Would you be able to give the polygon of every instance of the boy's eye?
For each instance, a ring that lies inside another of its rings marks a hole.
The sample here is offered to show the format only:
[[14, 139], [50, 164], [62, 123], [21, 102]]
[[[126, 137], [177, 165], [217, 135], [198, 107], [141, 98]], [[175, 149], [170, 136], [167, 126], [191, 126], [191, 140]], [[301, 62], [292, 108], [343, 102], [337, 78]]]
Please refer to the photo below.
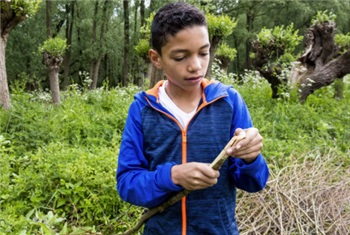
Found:
[[208, 53], [210, 52], [203, 52], [199, 54], [204, 57], [210, 54]]
[[178, 62], [182, 61], [185, 57], [177, 57], [179, 58], [174, 58], [174, 60]]

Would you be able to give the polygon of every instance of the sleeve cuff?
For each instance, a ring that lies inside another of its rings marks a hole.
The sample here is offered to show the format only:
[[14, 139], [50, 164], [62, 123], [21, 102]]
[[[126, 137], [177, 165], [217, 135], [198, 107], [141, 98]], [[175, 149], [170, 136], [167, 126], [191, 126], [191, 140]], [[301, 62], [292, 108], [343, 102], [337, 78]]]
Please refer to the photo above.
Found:
[[175, 191], [179, 191], [183, 190], [183, 187], [178, 185], [174, 184], [171, 178], [171, 170], [174, 165], [176, 165], [176, 163], [172, 162], [162, 165], [158, 166], [157, 169], [158, 173], [157, 174], [157, 178], [156, 180], [159, 188], [165, 191], [170, 191], [168, 192]]
[[249, 163], [245, 163], [242, 159], [238, 159], [241, 161], [237, 162], [237, 164], [238, 168], [242, 171], [254, 171], [254, 172], [259, 169], [260, 169], [262, 165], [265, 165], [265, 161], [262, 155], [263, 154], [259, 154], [256, 159], [253, 162]]

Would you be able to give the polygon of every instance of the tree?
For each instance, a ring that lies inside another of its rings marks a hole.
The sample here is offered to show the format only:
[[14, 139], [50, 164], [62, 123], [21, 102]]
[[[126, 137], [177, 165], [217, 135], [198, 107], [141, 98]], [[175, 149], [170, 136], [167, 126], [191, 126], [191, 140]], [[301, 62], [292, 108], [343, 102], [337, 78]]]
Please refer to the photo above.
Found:
[[210, 14], [206, 14], [208, 26], [210, 45], [211, 43], [210, 52], [210, 57], [207, 74], [206, 75], [207, 78], [210, 78], [212, 69], [211, 69], [216, 51], [220, 41], [232, 33], [237, 24], [238, 23], [226, 15], [214, 16], [216, 15]]
[[129, 16], [129, 0], [123, 0], [124, 18], [124, 61], [123, 84], [124, 86], [128, 85], [129, 81], [129, 69], [130, 61], [129, 48], [130, 42], [129, 33], [130, 29]]
[[280, 1], [276, 0], [274, 1], [258, 0], [260, 1], [243, 0], [237, 1], [225, 0], [221, 0], [218, 4], [218, 8], [221, 9], [222, 14], [226, 14], [233, 18], [237, 19], [237, 25], [234, 30], [232, 34], [232, 45], [237, 51], [237, 57], [235, 61], [236, 72], [238, 73], [247, 69], [252, 69], [252, 63], [250, 55], [252, 49], [251, 42], [260, 29], [270, 24], [273, 24], [276, 16], [272, 12], [280, 10], [281, 6]]
[[218, 48], [216, 52], [215, 57], [218, 58], [221, 63], [221, 70], [222, 68], [225, 72], [226, 73], [228, 72], [228, 68], [229, 62], [233, 61], [237, 53], [236, 49], [232, 48], [231, 48], [225, 43], [221, 43]]
[[262, 76], [267, 80], [271, 87], [272, 91], [272, 98], [279, 98], [279, 88], [284, 87], [281, 85], [286, 85], [288, 80], [287, 76], [281, 76], [283, 71], [288, 64], [294, 60], [293, 53], [296, 47], [300, 42], [302, 38], [301, 36], [298, 36], [298, 30], [294, 30], [294, 23], [286, 27], [282, 26], [277, 26], [273, 29], [269, 29], [263, 28], [259, 34], [257, 35], [257, 39], [252, 42], [252, 52], [253, 64]]
[[[101, 61], [105, 54], [105, 40], [106, 42], [105, 36], [106, 30], [108, 26], [110, 12], [108, 12], [111, 1], [104, 1], [102, 9], [102, 13], [101, 20], [99, 20], [99, 1], [95, 1], [94, 14], [92, 29], [92, 44], [93, 44], [96, 51], [92, 52], [92, 57], [90, 63], [90, 80], [92, 81], [90, 87], [92, 89], [96, 89]], [[97, 37], [97, 29], [99, 21], [101, 22], [101, 27], [99, 39], [99, 41]]]
[[47, 39], [51, 38], [52, 37], [52, 33], [51, 29], [52, 27], [51, 18], [52, 4], [51, 0], [47, 0], [45, 1], [46, 3], [46, 9], [45, 7], [46, 13], [45, 11], [46, 15], [46, 28], [47, 34], [46, 32]]
[[65, 91], [66, 87], [70, 84], [69, 78], [71, 59], [72, 49], [71, 51], [72, 40], [73, 30], [75, 10], [76, 0], [73, 1], [67, 2], [65, 3], [66, 13], [66, 33], [65, 31], [67, 42], [67, 46], [68, 46], [67, 50], [65, 54], [64, 63], [64, 75], [62, 87]]
[[[141, 28], [141, 38], [138, 43], [134, 48], [137, 55], [142, 58], [143, 62], [146, 66], [141, 66], [142, 73], [147, 73], [147, 74], [149, 81], [149, 88], [152, 88], [159, 80], [163, 79], [164, 76], [163, 71], [154, 66], [150, 61], [148, 56], [148, 52], [150, 49], [150, 43], [149, 43], [151, 35], [151, 23], [153, 20], [155, 14], [151, 14], [146, 20], [146, 24]], [[148, 70], [147, 72], [145, 71]]]
[[[293, 29], [293, 23], [285, 29], [283, 26], [276, 26], [273, 30], [264, 28], [258, 35], [258, 39], [253, 42], [253, 61], [256, 68], [265, 79], [270, 83], [272, 90], [272, 98], [279, 98], [279, 88], [287, 87], [287, 82], [291, 81], [300, 85], [300, 100], [303, 104], [309, 95], [319, 88], [332, 84], [335, 80], [341, 78], [350, 73], [350, 50], [350, 35], [339, 35], [335, 36], [336, 27], [335, 26], [335, 15], [324, 10], [324, 12], [318, 12], [312, 21], [312, 25], [307, 32], [305, 38], [305, 52], [298, 58], [292, 55], [294, 50], [301, 40], [301, 36], [298, 36], [298, 31]], [[293, 60], [296, 65], [292, 70], [290, 78], [281, 74]]]
[[60, 102], [60, 94], [58, 74], [60, 66], [63, 61], [63, 56], [67, 48], [66, 41], [65, 39], [62, 39], [58, 37], [54, 37], [56, 38], [50, 38], [44, 42], [42, 46], [38, 48], [40, 52], [43, 53], [44, 61], [49, 70], [50, 90], [51, 88], [52, 96], [52, 100], [54, 104], [59, 104]]
[[39, 6], [40, 0], [19, 0], [15, 1], [7, 0], [1, 0], [1, 12], [0, 45], [0, 105], [4, 107], [7, 111], [10, 107], [10, 96], [7, 78], [5, 59], [5, 54], [6, 46], [9, 36], [11, 32], [17, 25], [25, 20], [36, 12]]
[[306, 70], [297, 78], [300, 82], [300, 100], [302, 103], [306, 101], [307, 97], [319, 88], [332, 84], [337, 79], [341, 78], [350, 73], [350, 34], [337, 37], [339, 44], [336, 44], [335, 35], [336, 30], [335, 15], [326, 11], [322, 12], [319, 11], [313, 20], [312, 25], [309, 29], [306, 35], [306, 44], [305, 53], [297, 59]]

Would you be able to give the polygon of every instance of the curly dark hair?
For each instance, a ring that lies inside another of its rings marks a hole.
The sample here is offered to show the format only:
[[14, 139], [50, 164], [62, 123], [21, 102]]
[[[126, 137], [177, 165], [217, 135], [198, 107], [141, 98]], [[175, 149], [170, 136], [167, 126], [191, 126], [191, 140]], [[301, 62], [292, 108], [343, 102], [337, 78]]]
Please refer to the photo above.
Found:
[[151, 47], [155, 50], [161, 55], [161, 48], [167, 43], [167, 39], [169, 35], [174, 36], [178, 32], [188, 27], [197, 26], [203, 26], [207, 27], [206, 19], [204, 13], [194, 6], [184, 2], [174, 2], [176, 3], [171, 3], [160, 8], [153, 20], [151, 28]]

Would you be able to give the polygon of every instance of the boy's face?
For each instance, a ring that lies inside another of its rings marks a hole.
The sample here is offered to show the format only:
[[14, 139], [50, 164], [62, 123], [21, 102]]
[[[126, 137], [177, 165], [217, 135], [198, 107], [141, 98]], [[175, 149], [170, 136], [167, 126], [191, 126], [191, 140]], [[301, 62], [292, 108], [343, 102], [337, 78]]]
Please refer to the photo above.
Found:
[[162, 57], [155, 50], [151, 50], [149, 54], [151, 60], [156, 67], [163, 70], [168, 80], [168, 84], [169, 88], [181, 91], [192, 91], [192, 90], [200, 87], [201, 82], [207, 71], [209, 60], [209, 52], [210, 46], [207, 28], [203, 26], [194, 26], [183, 29], [173, 36], [169, 36], [166, 44], [162, 48]]

